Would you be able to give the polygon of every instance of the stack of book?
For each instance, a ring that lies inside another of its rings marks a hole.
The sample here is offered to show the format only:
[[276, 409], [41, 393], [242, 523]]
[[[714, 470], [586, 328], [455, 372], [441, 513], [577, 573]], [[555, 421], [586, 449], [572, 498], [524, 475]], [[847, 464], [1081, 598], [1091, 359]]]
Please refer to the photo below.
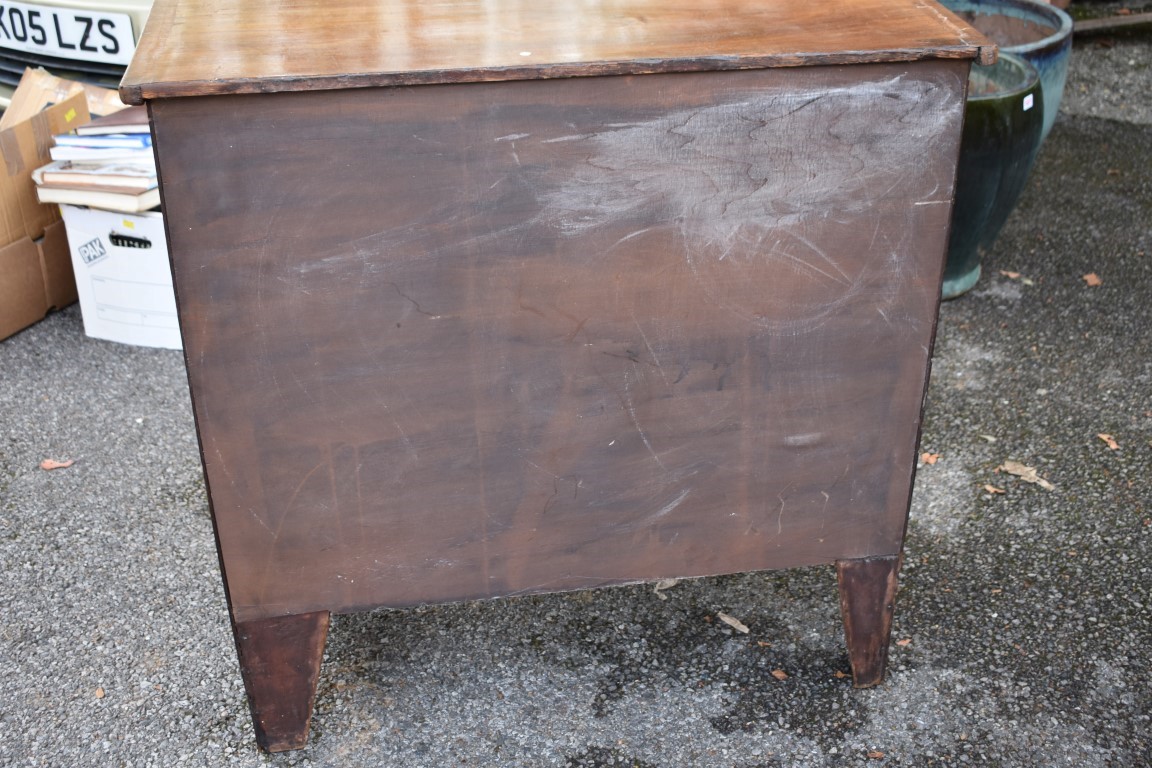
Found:
[[147, 115], [144, 107], [132, 107], [98, 118], [68, 134], [56, 135], [50, 152], [53, 162], [33, 172], [32, 177], [37, 186], [38, 197], [41, 202], [70, 204], [128, 213], [136, 213], [158, 207], [160, 201]]

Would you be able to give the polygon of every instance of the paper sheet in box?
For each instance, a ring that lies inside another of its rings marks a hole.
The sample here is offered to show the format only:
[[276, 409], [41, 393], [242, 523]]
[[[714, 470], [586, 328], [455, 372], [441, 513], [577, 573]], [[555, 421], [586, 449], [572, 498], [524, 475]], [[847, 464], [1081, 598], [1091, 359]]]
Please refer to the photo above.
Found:
[[181, 344], [162, 216], [159, 212], [127, 214], [66, 205], [60, 207], [66, 227], [86, 335], [91, 337], [134, 345], [180, 349]]

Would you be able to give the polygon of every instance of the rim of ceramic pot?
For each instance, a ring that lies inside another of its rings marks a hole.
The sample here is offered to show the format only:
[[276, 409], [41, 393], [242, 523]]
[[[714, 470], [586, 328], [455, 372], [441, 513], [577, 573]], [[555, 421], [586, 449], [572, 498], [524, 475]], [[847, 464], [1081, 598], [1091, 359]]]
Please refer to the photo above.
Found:
[[1074, 21], [1065, 11], [1041, 0], [998, 0], [994, 2], [986, 2], [986, 0], [960, 0], [955, 3], [951, 0], [943, 0], [944, 6], [949, 7], [955, 4], [958, 10], [970, 9], [977, 14], [982, 7], [993, 8], [997, 5], [1012, 6], [1032, 11], [1052, 22], [1056, 29], [1051, 35], [1034, 42], [1007, 46], [999, 46], [1000, 51], [1017, 54], [1028, 54], [1058, 44], [1071, 36]]
[[[970, 88], [967, 101], [983, 101], [1010, 98], [1021, 95], [1037, 87], [1040, 80], [1039, 72], [1030, 62], [1015, 53], [1006, 53], [1002, 50], [995, 64], [984, 66], [973, 66], [970, 71], [970, 81], [973, 76], [989, 77], [998, 70], [1011, 70], [1011, 74], [1004, 78], [1009, 81], [1005, 87], [985, 93], [973, 93]], [[1002, 84], [999, 79], [994, 81], [998, 87]]]

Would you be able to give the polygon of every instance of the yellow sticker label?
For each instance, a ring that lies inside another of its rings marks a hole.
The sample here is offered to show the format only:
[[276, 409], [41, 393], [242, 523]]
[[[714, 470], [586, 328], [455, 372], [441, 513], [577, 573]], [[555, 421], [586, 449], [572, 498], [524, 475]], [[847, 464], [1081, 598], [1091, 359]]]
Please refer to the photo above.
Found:
[[66, 122], [70, 123], [75, 119], [77, 114], [75, 109], [70, 109], [65, 113], [65, 118]]
[[131, 229], [135, 229], [135, 222], [125, 219], [122, 221], [122, 225], [126, 228]]

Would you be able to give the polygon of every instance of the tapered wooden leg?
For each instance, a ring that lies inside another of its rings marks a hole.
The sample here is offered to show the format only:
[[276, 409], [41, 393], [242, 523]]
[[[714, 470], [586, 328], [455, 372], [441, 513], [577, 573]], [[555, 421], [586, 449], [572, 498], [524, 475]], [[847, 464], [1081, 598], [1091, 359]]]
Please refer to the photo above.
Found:
[[855, 688], [873, 687], [883, 681], [885, 675], [899, 569], [902, 556], [836, 561], [842, 616]]
[[318, 612], [235, 623], [234, 628], [240, 664], [259, 747], [269, 753], [302, 748], [307, 742], [310, 721], [329, 622], [329, 611]]

